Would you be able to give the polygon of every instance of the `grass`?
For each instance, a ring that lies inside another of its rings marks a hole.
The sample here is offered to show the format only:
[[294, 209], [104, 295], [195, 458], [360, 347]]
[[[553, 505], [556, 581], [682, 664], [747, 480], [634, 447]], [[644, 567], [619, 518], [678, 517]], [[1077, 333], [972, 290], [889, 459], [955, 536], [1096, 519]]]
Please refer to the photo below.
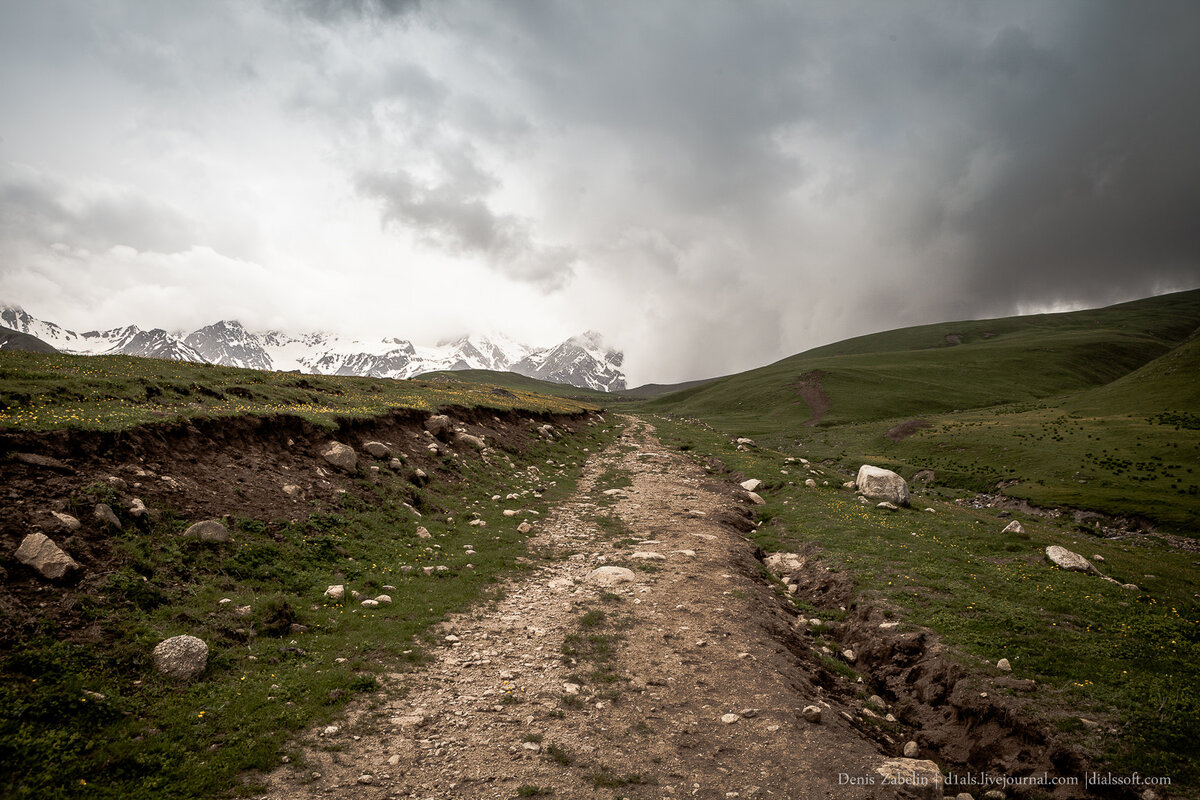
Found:
[[272, 372], [125, 356], [79, 356], [0, 351], [0, 429], [44, 430], [69, 429], [114, 430], [151, 422], [199, 416], [294, 414], [331, 429], [339, 418], [376, 416], [392, 409], [434, 410], [445, 406], [482, 407], [566, 414], [598, 407], [591, 403], [527, 391], [456, 382], [362, 378]]
[[[586, 452], [603, 448], [615, 432], [598, 426], [552, 441], [533, 439], [526, 450], [507, 453], [516, 463], [511, 473], [471, 457], [445, 463], [420, 490], [385, 468], [378, 485], [365, 481], [337, 505], [296, 521], [254, 518], [252, 508], [232, 523], [233, 542], [215, 546], [179, 536], [188, 522], [161, 506], [159, 520], [147, 530], [128, 523], [113, 542], [121, 563], [96, 592], [81, 599], [81, 612], [92, 624], [86, 634], [59, 630], [50, 622], [0, 655], [0, 761], [8, 766], [0, 777], [0, 794], [6, 797], [191, 798], [240, 788], [245, 771], [274, 769], [295, 733], [330, 720], [353, 696], [378, 688], [377, 675], [420, 665], [429, 626], [490, 597], [499, 578], [525, 553], [525, 539], [492, 496], [527, 489], [522, 506], [544, 512], [573, 492]], [[158, 641], [181, 632], [199, 636], [211, 647], [208, 665], [201, 678], [181, 686], [154, 673], [148, 655]], [[393, 404], [404, 383], [378, 381], [381, 406], [361, 406], [355, 379], [328, 379], [330, 387], [345, 386], [338, 414]], [[338, 603], [323, 596], [326, 586], [339, 583], [367, 598], [386, 593], [394, 602], [368, 610], [349, 597]], [[97, 428], [124, 425], [148, 413], [140, 407], [108, 416], [99, 413], [103, 399], [89, 398]], [[248, 371], [143, 362], [136, 366], [215, 376], [245, 375]], [[105, 498], [110, 489], [95, 485], [71, 501], [82, 508]], [[48, 404], [20, 424], [35, 428], [50, 423]], [[85, 361], [55, 355], [45, 373]], [[126, 375], [110, 382], [129, 389], [139, 381]], [[419, 521], [402, 505], [407, 501], [425, 510]], [[572, 408], [549, 397], [540, 408]], [[62, 375], [30, 382], [46, 389]], [[466, 524], [476, 513], [488, 524], [482, 528]], [[444, 565], [448, 570], [424, 575], [425, 565]], [[102, 383], [109, 379], [75, 376], [71, 381]], [[416, 538], [418, 523], [434, 536]], [[420, 402], [450, 396], [463, 396], [429, 393]], [[528, 465], [540, 465], [540, 476], [525, 472]], [[264, 409], [269, 388], [253, 408]], [[203, 413], [227, 413], [207, 405]], [[210, 378], [208, 389], [225, 385]]]
[[[664, 419], [656, 423], [666, 444], [690, 441], [698, 455], [715, 455], [747, 476], [778, 476], [759, 492], [768, 502], [759, 512], [767, 521], [750, 536], [768, 552], [817, 545], [824, 564], [853, 581], [860, 601], [881, 605], [910, 623], [930, 627], [983, 670], [982, 660], [1010, 659], [1017, 677], [1037, 679], [1048, 718], [1105, 717], [1120, 725], [1121, 735], [1106, 742], [1106, 758], [1113, 769], [1172, 777], [1175, 783], [1195, 787], [1200, 780], [1200, 697], [1191, 689], [1200, 684], [1200, 580], [1193, 553], [1174, 549], [1153, 538], [1103, 539], [1078, 531], [1072, 517], [1040, 518], [1015, 513], [1026, 533], [1000, 535], [1008, 520], [997, 519], [994, 511], [958, 506], [950, 497], [916, 492], [913, 510], [890, 513], [859, 504], [852, 492], [839, 488], [848, 475], [817, 467], [831, 487], [807, 488], [801, 483], [808, 473], [785, 461], [788, 454], [764, 449], [737, 451], [727, 438], [698, 424]], [[1044, 548], [1057, 543], [1088, 556], [1103, 555], [1102, 570], [1117, 580], [1139, 585], [1132, 592], [1092, 576], [1060, 570], [1043, 558]], [[830, 669], [846, 668], [835, 658], [830, 658]], [[821, 619], [831, 619], [831, 610], [820, 610]]]

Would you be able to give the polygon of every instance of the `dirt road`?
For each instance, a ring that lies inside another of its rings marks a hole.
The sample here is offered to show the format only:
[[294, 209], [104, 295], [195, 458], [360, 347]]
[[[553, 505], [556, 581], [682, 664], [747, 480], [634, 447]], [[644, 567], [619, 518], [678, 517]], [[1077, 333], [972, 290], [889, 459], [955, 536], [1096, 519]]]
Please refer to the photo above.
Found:
[[[841, 715], [849, 689], [833, 687], [792, 627], [785, 601], [764, 577], [752, 544], [728, 522], [743, 514], [744, 497], [678, 452], [665, 452], [650, 424], [632, 420], [620, 440], [588, 461], [576, 495], [542, 521], [530, 543], [537, 567], [509, 581], [500, 600], [444, 624], [432, 662], [412, 673], [389, 675], [381, 692], [355, 705], [334, 728], [313, 730], [301, 740], [305, 756], [267, 776], [268, 798], [511, 798], [525, 795], [582, 798], [805, 798], [882, 796], [878, 787], [849, 784], [847, 778], [868, 776], [887, 757]], [[633, 567], [634, 580], [607, 588], [588, 581], [590, 572], [605, 565]], [[820, 723], [807, 722], [800, 711], [812, 703], [823, 709]]]

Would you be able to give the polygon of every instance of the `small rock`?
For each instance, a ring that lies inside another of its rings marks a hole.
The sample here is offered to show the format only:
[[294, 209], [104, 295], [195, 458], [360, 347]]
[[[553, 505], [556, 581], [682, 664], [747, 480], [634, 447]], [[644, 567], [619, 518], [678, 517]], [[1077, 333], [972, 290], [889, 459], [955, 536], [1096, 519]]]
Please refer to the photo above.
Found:
[[750, 501], [756, 505], [765, 505], [766, 502], [761, 496], [754, 492], [748, 492], [747, 494]]
[[209, 648], [201, 639], [188, 635], [179, 635], [167, 639], [159, 643], [153, 650], [152, 657], [155, 669], [170, 677], [182, 680], [190, 680], [204, 671], [207, 661]]
[[1012, 669], [1010, 662], [1007, 658], [1001, 658], [997, 663], [997, 668], [1002, 671], [1011, 671]]
[[647, 551], [638, 551], [631, 554], [630, 558], [634, 559], [643, 560], [666, 561], [666, 556], [660, 553]]
[[377, 600], [371, 599], [365, 599], [360, 602], [360, 606], [367, 608], [377, 608], [380, 604]]
[[1053, 545], [1046, 548], [1045, 552], [1048, 558], [1056, 565], [1064, 569], [1081, 572], [1096, 572], [1095, 567], [1085, 558], [1061, 546]]
[[875, 773], [882, 777], [882, 783], [893, 791], [895, 797], [907, 800], [942, 800], [944, 779], [940, 768], [933, 761], [908, 758], [888, 759], [875, 769]]
[[542, 748], [540, 744], [536, 742], [525, 742], [521, 745], [524, 750], [536, 753], [540, 752]]
[[390, 469], [397, 470], [401, 469], [403, 466], [403, 461], [399, 458], [394, 457], [389, 460], [388, 465]]
[[416, 536], [420, 539], [429, 539], [433, 537], [428, 530], [423, 526], [419, 526], [416, 530]]
[[1020, 534], [1025, 532], [1019, 521], [1013, 519], [1002, 531], [1002, 533], [1011, 533]]
[[585, 578], [585, 582], [594, 585], [604, 587], [611, 587], [626, 583], [636, 582], [636, 575], [632, 570], [622, 567], [604, 566], [592, 570]]
[[345, 595], [345, 586], [341, 584], [336, 585], [329, 585], [324, 594], [324, 596], [335, 601], [340, 601], [344, 599]]
[[130, 515], [136, 519], [140, 519], [148, 514], [149, 512], [143, 501], [139, 498], [133, 498], [130, 503], [129, 511]]
[[393, 602], [391, 596], [386, 594], [382, 594], [374, 598], [375, 602], [379, 604], [390, 604]]
[[522, 534], [528, 534], [532, 530], [532, 526], [527, 522], [523, 522], [517, 526], [517, 531]]
[[55, 519], [59, 523], [59, 527], [63, 530], [69, 533], [79, 530], [83, 524], [78, 519], [71, 515], [55, 511], [49, 512]]
[[511, 509], [506, 509], [501, 513], [506, 517], [512, 517], [517, 515], [518, 511]]
[[1100, 563], [1104, 563], [1105, 560], [1103, 556], [1098, 554], [1094, 554], [1091, 558], [1091, 560]]
[[916, 758], [919, 752], [919, 747], [916, 741], [907, 741], [903, 748], [903, 757], [912, 759]]
[[721, 718], [721, 722], [724, 724], [733, 724], [739, 721], [740, 718], [738, 714], [730, 713], [726, 713]]
[[817, 482], [813, 478], [809, 478], [805, 480], [805, 486], [809, 488], [816, 488]]
[[39, 454], [27, 453], [14, 453], [13, 458], [28, 465], [58, 470], [64, 472], [74, 472], [74, 469], [67, 464], [57, 459]]
[[578, 695], [582, 687], [578, 684], [571, 682], [567, 682], [563, 684], [563, 693], [569, 695]]
[[59, 580], [73, 573], [81, 568], [80, 564], [60, 548], [48, 537], [41, 533], [32, 533], [25, 537], [15, 553], [17, 559], [35, 569], [46, 578], [53, 580]]
[[108, 476], [105, 481], [110, 487], [119, 492], [124, 492], [128, 490], [128, 483], [123, 479], [116, 476]]
[[820, 706], [814, 705], [807, 705], [801, 712], [804, 719], [809, 722], [814, 724], [818, 724], [821, 722], [822, 714], [822, 710]]
[[294, 499], [297, 499], [302, 496], [302, 489], [300, 486], [293, 484], [283, 485], [282, 490], [285, 494]]
[[739, 485], [748, 492], [754, 492], [764, 484], [760, 479], [748, 479]]
[[373, 775], [369, 774], [361, 774], [357, 779], [357, 784], [364, 785], [370, 785], [374, 783], [375, 779]]
[[844, 659], [849, 663], [855, 663], [857, 659], [857, 656], [854, 650], [850, 649], [846, 649], [841, 653]]
[[194, 524], [187, 528], [184, 534], [185, 537], [198, 537], [202, 542], [213, 543], [228, 543], [231, 539], [229, 531], [221, 522], [214, 520], [206, 520]]
[[429, 417], [424, 423], [424, 429], [434, 436], [444, 440], [452, 434], [452, 424], [450, 419], [447, 415], [441, 414]]
[[877, 504], [876, 507], [887, 510], [895, 511], [899, 510], [898, 506], [888, 501], [884, 501]]
[[459, 442], [472, 446], [479, 450], [485, 449], [486, 445], [485, 441], [481, 438], [470, 434], [459, 434], [457, 438]]
[[370, 441], [364, 443], [362, 447], [364, 451], [373, 457], [380, 459], [387, 458], [390, 454], [390, 448], [384, 443], [376, 441]]
[[357, 467], [357, 457], [352, 447], [332, 440], [320, 452], [321, 457], [332, 466], [352, 473]]
[[122, 525], [110, 506], [101, 502], [95, 506], [93, 513], [94, 519], [106, 525], [120, 529]]

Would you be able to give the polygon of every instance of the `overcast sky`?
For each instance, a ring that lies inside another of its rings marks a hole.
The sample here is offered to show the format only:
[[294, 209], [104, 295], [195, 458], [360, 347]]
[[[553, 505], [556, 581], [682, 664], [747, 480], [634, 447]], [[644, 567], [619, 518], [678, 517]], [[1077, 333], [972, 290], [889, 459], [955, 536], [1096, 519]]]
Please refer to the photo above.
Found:
[[499, 332], [543, 346], [592, 327], [624, 351], [630, 384], [684, 380], [741, 370], [847, 336], [925, 322], [1090, 306], [1200, 285], [1200, 2], [1176, 2], [742, 2], [595, 0], [590, 2], [339, 0], [105, 0], [0, 0], [0, 299], [78, 331], [127, 323], [189, 330], [225, 317], [253, 326], [404, 337], [424, 345], [467, 332]]

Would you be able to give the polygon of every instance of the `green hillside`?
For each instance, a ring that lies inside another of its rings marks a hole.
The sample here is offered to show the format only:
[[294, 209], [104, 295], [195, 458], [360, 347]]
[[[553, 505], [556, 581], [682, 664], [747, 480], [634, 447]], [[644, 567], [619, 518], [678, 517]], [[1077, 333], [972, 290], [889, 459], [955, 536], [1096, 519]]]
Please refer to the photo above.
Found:
[[[967, 491], [997, 491], [1044, 506], [1066, 506], [1140, 518], [1192, 536], [1200, 526], [1200, 396], [1200, 343], [1194, 333], [1200, 326], [1200, 292], [1191, 291], [1081, 312], [924, 326], [853, 339], [788, 358], [774, 364], [644, 403], [648, 409], [701, 419], [723, 431], [817, 459], [834, 459], [850, 470], [865, 461], [890, 467], [910, 476], [919, 470], [934, 470], [936, 484]], [[813, 403], [828, 407], [815, 422]], [[947, 335], [961, 336], [961, 344], [947, 342]]]

